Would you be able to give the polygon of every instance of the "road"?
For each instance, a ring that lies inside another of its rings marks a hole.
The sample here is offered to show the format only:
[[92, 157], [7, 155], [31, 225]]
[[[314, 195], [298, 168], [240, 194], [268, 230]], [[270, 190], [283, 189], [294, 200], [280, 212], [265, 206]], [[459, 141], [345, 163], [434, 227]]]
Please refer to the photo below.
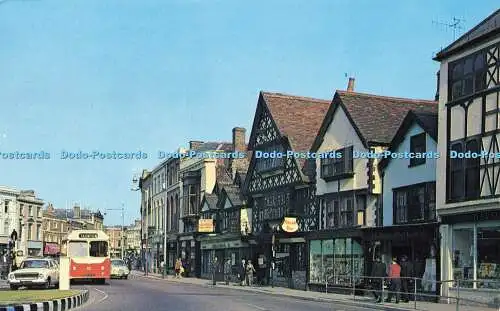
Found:
[[149, 311], [230, 311], [354, 311], [367, 311], [371, 309], [359, 307], [301, 300], [247, 292], [226, 288], [217, 287], [213, 288], [196, 285], [167, 282], [159, 280], [140, 278], [134, 278], [127, 280], [111, 280], [109, 284], [105, 285], [90, 286], [91, 297], [88, 303], [78, 310], [93, 311], [126, 311], [130, 310]]

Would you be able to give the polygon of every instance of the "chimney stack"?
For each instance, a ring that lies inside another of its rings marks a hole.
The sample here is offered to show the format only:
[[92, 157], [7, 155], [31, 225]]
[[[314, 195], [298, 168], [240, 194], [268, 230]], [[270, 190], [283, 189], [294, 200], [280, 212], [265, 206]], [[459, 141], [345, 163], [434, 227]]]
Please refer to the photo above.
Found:
[[436, 75], [437, 75], [437, 84], [435, 98], [436, 101], [439, 101], [439, 96], [440, 80], [440, 72], [439, 69]]
[[236, 152], [245, 152], [247, 148], [246, 147], [246, 129], [241, 127], [234, 127], [232, 131], [232, 138], [233, 150]]
[[348, 92], [354, 92], [354, 90], [355, 78], [351, 77], [350, 77], [348, 82], [347, 91]]
[[192, 150], [198, 149], [204, 142], [202, 141], [189, 141], [189, 149]]

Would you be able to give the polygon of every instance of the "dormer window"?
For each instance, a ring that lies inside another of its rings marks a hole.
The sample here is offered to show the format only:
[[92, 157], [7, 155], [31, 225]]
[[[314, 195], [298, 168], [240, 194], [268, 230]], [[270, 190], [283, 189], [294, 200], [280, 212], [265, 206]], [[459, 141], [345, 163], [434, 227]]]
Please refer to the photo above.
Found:
[[332, 158], [327, 158], [321, 159], [321, 178], [327, 181], [349, 178], [354, 175], [353, 168], [353, 146], [349, 146], [339, 150], [334, 151], [338, 157]]
[[257, 159], [256, 170], [260, 173], [269, 172], [279, 170], [283, 168], [285, 159], [284, 149], [282, 145], [273, 145], [262, 148], [258, 151], [260, 155]]
[[410, 154], [414, 157], [410, 158], [410, 163], [409, 165], [410, 167], [422, 165], [426, 163], [426, 159], [423, 155], [426, 151], [426, 136], [425, 132], [420, 134], [416, 135], [410, 137]]

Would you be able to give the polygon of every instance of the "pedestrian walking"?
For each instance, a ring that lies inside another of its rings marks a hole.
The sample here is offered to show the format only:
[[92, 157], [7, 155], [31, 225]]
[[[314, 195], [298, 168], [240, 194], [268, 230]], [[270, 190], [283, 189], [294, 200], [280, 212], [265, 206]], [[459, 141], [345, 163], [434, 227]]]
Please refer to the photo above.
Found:
[[371, 282], [372, 286], [373, 293], [376, 299], [376, 303], [380, 303], [383, 299], [382, 292], [382, 288], [384, 284], [383, 279], [387, 276], [386, 272], [386, 268], [385, 264], [381, 262], [381, 258], [377, 256], [375, 261], [373, 264], [371, 276], [372, 276]]
[[180, 258], [178, 258], [175, 263], [175, 268], [174, 266], [175, 272], [175, 277], [177, 278], [181, 278], [182, 274], [182, 271], [180, 270], [183, 270], [182, 262]]
[[254, 273], [256, 272], [256, 271], [253, 265], [251, 260], [249, 260], [246, 267], [247, 285], [249, 286], [253, 286]]
[[401, 286], [401, 278], [400, 280], [401, 272], [401, 267], [397, 262], [396, 258], [393, 258], [391, 265], [389, 267], [390, 291], [385, 302], [391, 302], [393, 296], [397, 297], [396, 298], [396, 303], [399, 303], [400, 298]]
[[401, 273], [402, 293], [402, 297], [401, 297], [404, 302], [408, 302], [411, 300], [411, 296], [410, 292], [411, 288], [411, 285], [415, 286], [417, 284], [412, 284], [414, 283], [412, 278], [414, 278], [415, 277], [413, 264], [412, 263], [408, 261], [408, 256], [404, 255], [401, 260]]
[[231, 259], [229, 258], [227, 258], [225, 263], [224, 266], [224, 273], [225, 281], [226, 285], [229, 285], [231, 277], [232, 271], [232, 266]]
[[244, 286], [246, 282], [246, 263], [245, 259], [242, 259], [242, 261], [238, 269], [238, 275], [241, 287], [242, 286]]

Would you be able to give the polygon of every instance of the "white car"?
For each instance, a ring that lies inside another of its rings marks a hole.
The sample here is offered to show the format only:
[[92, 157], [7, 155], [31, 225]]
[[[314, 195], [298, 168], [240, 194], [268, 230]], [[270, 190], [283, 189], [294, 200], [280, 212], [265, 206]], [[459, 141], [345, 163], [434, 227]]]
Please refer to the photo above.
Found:
[[52, 258], [27, 258], [22, 261], [19, 268], [15, 271], [9, 273], [7, 282], [12, 290], [16, 290], [21, 287], [33, 288], [34, 287], [40, 287], [49, 288], [58, 285], [59, 281], [59, 266]]
[[120, 278], [127, 279], [130, 272], [126, 264], [123, 260], [119, 259], [112, 259], [111, 262], [111, 278]]

